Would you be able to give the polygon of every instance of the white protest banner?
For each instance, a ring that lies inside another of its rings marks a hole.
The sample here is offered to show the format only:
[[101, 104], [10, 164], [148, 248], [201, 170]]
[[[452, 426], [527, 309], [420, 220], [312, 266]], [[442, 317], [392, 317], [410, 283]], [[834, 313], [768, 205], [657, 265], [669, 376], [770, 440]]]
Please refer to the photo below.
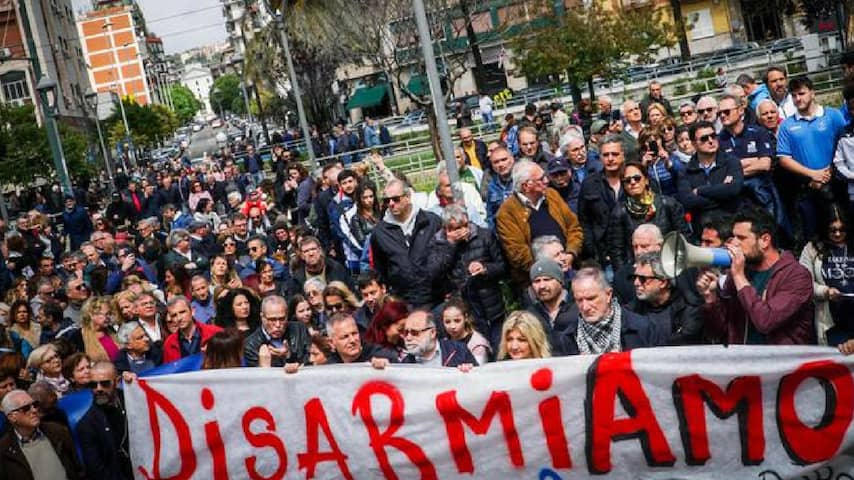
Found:
[[629, 353], [496, 363], [467, 372], [396, 364], [380, 372], [365, 364], [307, 368], [288, 376], [280, 369], [239, 369], [197, 372], [141, 379], [125, 389], [136, 478], [188, 479], [365, 478], [470, 478], [569, 479], [595, 477], [610, 479], [721, 479], [854, 478], [854, 434], [850, 430], [854, 405], [853, 359], [828, 348], [707, 346], [636, 350]]

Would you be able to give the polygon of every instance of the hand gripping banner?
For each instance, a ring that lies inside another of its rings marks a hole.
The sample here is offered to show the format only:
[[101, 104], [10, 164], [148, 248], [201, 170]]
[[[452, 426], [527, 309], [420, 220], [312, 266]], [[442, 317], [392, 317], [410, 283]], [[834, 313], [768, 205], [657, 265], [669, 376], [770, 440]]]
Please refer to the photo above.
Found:
[[258, 479], [303, 478], [348, 479], [378, 478], [401, 479], [466, 478], [571, 479], [596, 477], [606, 479], [854, 479], [854, 435], [851, 430], [854, 401], [853, 359], [828, 348], [710, 346], [648, 349], [616, 354], [495, 363], [466, 372], [398, 364], [378, 371], [365, 364], [305, 368], [289, 376], [280, 369], [249, 368], [198, 372], [143, 378], [125, 388], [135, 475], [141, 479]]

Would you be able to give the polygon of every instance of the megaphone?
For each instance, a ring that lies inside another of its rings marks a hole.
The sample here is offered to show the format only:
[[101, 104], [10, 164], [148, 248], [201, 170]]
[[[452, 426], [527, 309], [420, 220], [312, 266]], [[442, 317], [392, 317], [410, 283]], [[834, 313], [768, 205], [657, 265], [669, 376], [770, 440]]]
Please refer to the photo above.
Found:
[[671, 232], [665, 236], [661, 252], [662, 274], [669, 278], [674, 278], [687, 268], [702, 266], [728, 267], [731, 263], [731, 258], [727, 249], [723, 248], [704, 248], [690, 244], [679, 232]]

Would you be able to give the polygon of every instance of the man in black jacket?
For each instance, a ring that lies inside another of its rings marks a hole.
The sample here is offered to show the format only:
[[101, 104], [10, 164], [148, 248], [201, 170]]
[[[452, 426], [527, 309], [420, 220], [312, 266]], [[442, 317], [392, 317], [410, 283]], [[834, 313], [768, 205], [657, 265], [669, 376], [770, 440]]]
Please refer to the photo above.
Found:
[[600, 146], [600, 155], [603, 165], [603, 170], [589, 175], [582, 183], [578, 206], [578, 216], [584, 231], [584, 257], [593, 258], [603, 265], [607, 265], [606, 238], [606, 229], [615, 206], [624, 200], [625, 196], [621, 179], [621, 170], [624, 163], [623, 144], [619, 137], [610, 135], [604, 138]]
[[114, 365], [109, 362], [98, 362], [93, 367], [91, 373], [91, 381], [88, 387], [92, 389], [94, 402], [78, 423], [75, 429], [88, 478], [103, 480], [129, 480], [133, 478], [129, 450], [125, 409], [117, 388], [118, 377]]
[[305, 236], [299, 241], [298, 248], [299, 262], [291, 273], [288, 289], [289, 294], [303, 293], [305, 281], [310, 277], [322, 277], [327, 284], [333, 281], [340, 281], [345, 283], [351, 291], [355, 291], [352, 278], [346, 268], [339, 263], [325, 256], [320, 240], [315, 237]]
[[647, 318], [661, 331], [665, 345], [684, 345], [700, 343], [703, 329], [703, 314], [700, 305], [690, 303], [679, 289], [675, 280], [663, 277], [660, 252], [650, 252], [637, 257], [635, 262], [633, 280], [637, 298], [628, 305], [628, 309]]
[[333, 315], [326, 323], [326, 327], [334, 352], [328, 359], [327, 364], [370, 362], [376, 368], [383, 368], [391, 362], [396, 361], [396, 352], [388, 351], [374, 344], [363, 342], [355, 320], [350, 313], [339, 312]]
[[485, 228], [470, 223], [466, 209], [458, 204], [448, 204], [443, 211], [443, 229], [436, 234], [430, 248], [430, 257], [426, 265], [430, 276], [436, 276], [442, 284], [447, 285], [450, 293], [464, 299], [470, 307], [475, 318], [476, 329], [489, 339], [494, 348], [498, 346], [502, 324], [505, 316], [505, 310], [499, 281], [506, 276], [507, 268], [500, 245], [493, 232]]
[[269, 354], [271, 358], [271, 367], [281, 367], [287, 364], [304, 364], [308, 362], [311, 337], [307, 328], [301, 322], [288, 322], [287, 302], [282, 296], [273, 295], [264, 298], [261, 305], [261, 326], [246, 338], [244, 346], [244, 356], [247, 366], [253, 367], [258, 366], [260, 357]]
[[678, 175], [678, 199], [690, 214], [697, 232], [704, 218], [709, 215], [734, 214], [741, 204], [740, 195], [743, 184], [743, 168], [738, 159], [721, 151], [714, 125], [708, 122], [702, 121], [692, 125], [689, 132], [696, 151], [683, 172]]
[[441, 219], [436, 215], [413, 206], [411, 198], [411, 189], [402, 180], [394, 179], [387, 184], [384, 191], [384, 202], [387, 206], [386, 214], [373, 231], [371, 238], [371, 246], [375, 269], [384, 283], [389, 286], [391, 293], [400, 296], [414, 307], [424, 307], [431, 309], [442, 301], [442, 290], [434, 279], [429, 277], [424, 267], [428, 258], [430, 244], [434, 236], [441, 228]]

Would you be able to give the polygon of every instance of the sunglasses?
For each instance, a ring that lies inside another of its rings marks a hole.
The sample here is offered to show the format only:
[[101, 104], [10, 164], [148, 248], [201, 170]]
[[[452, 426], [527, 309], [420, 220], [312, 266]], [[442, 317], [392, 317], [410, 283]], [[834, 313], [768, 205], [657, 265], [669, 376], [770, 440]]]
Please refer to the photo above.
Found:
[[709, 107], [711, 108], [700, 109], [696, 110], [700, 113], [703, 114], [712, 112], [716, 109], [713, 107]]
[[435, 327], [429, 326], [431, 327], [426, 327], [422, 329], [404, 329], [400, 332], [404, 337], [407, 336], [411, 336], [415, 337], [420, 336], [421, 333], [425, 332], [434, 328]]
[[698, 137], [698, 141], [701, 143], [705, 143], [710, 141], [711, 140], [717, 140], [717, 134], [715, 133], [711, 133]]
[[687, 116], [692, 115], [696, 113], [694, 110], [685, 110], [687, 111], [682, 111], [680, 112], [680, 116], [684, 117]]
[[400, 202], [403, 197], [405, 197], [405, 195], [398, 195], [396, 196], [389, 196], [384, 198], [383, 201], [384, 204], [387, 205], [393, 202], [394, 203], [396, 204]]
[[345, 306], [343, 303], [336, 303], [334, 304], [330, 303], [325, 306], [331, 311], [339, 311], [344, 310]]
[[723, 110], [719, 110], [718, 115], [721, 116], [729, 116], [730, 113], [734, 111], [734, 109], [721, 109]]
[[629, 278], [633, 281], [631, 282], [637, 281], [641, 282], [640, 283], [645, 285], [648, 281], [657, 279], [661, 279], [659, 277], [655, 276], [651, 276], [636, 274], [632, 274]]
[[39, 409], [39, 403], [38, 401], [34, 401], [30, 403], [17, 408], [9, 412], [12, 413], [19, 412], [22, 413], [29, 413], [30, 411]]
[[625, 177], [622, 179], [623, 183], [627, 184], [631, 184], [638, 183], [643, 179], [643, 175], [639, 174], [635, 174], [635, 175]]
[[113, 382], [112, 380], [103, 380], [99, 381], [91, 381], [86, 384], [86, 387], [90, 389], [94, 389], [100, 386], [102, 388], [108, 388], [112, 386]]

